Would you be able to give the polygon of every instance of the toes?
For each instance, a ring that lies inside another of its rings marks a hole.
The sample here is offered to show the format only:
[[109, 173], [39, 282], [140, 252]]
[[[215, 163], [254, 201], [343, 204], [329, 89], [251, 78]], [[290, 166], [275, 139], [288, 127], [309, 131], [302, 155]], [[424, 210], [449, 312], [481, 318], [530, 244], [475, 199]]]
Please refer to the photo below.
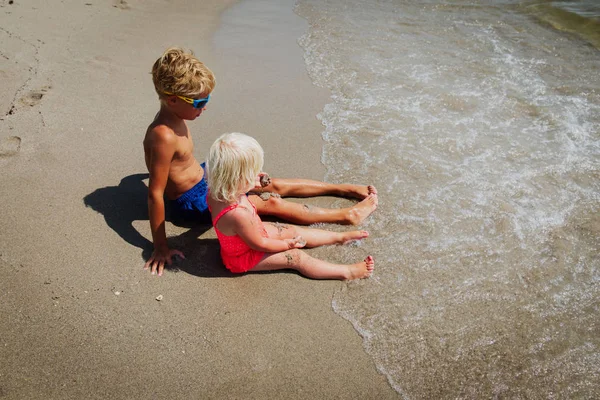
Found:
[[377, 205], [378, 205], [378, 195], [376, 193], [372, 193], [374, 194], [371, 194], [373, 201], [374, 204]]
[[365, 204], [374, 204], [376, 205], [378, 201], [378, 197], [377, 194], [373, 193], [369, 194], [361, 201]]

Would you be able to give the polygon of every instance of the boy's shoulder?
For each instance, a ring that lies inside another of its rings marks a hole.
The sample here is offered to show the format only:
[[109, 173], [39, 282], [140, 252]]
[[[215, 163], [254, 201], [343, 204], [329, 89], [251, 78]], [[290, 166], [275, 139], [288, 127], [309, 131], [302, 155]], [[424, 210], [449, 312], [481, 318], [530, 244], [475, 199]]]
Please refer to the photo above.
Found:
[[176, 140], [176, 134], [174, 128], [168, 124], [161, 122], [155, 121], [147, 127], [146, 135], [144, 141], [148, 144], [165, 144], [174, 143]]

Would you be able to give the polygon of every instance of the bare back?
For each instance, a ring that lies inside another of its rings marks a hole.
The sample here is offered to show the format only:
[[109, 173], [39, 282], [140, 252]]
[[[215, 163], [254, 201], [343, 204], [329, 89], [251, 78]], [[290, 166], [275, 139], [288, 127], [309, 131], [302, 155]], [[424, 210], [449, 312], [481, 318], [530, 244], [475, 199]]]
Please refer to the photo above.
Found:
[[[164, 174], [168, 174], [164, 193], [168, 199], [175, 199], [193, 187], [203, 178], [204, 172], [193, 154], [193, 141], [187, 126], [183, 120], [173, 122], [161, 117], [160, 112], [153, 123], [148, 127], [144, 141], [145, 162], [150, 174], [150, 179], [160, 179]], [[169, 155], [168, 164], [163, 161], [165, 154]]]

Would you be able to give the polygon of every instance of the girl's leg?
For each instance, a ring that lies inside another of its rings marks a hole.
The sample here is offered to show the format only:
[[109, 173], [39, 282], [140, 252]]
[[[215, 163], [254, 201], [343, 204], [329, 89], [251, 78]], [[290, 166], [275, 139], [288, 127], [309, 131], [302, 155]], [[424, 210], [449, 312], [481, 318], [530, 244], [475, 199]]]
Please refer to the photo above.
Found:
[[325, 230], [302, 227], [279, 223], [272, 223], [266, 222], [264, 225], [270, 238], [284, 239], [288, 239], [300, 236], [306, 241], [305, 247], [309, 248], [334, 244], [344, 244], [350, 241], [363, 239], [368, 237], [368, 231], [333, 232]]
[[351, 207], [339, 209], [328, 209], [287, 201], [277, 197], [272, 196], [265, 200], [261, 199], [257, 194], [251, 194], [247, 197], [255, 206], [259, 215], [268, 215], [273, 216], [298, 224], [308, 225], [315, 223], [334, 223], [350, 225], [358, 225], [366, 218], [377, 208], [378, 198], [376, 194], [370, 194], [363, 200]]
[[361, 199], [365, 199], [370, 194], [377, 194], [376, 187], [369, 185], [339, 184], [334, 184], [305, 179], [293, 179], [271, 178], [271, 183], [262, 190], [276, 193], [284, 197], [310, 197], [327, 195], [331, 195], [343, 197], [349, 197]]
[[249, 271], [268, 271], [284, 269], [292, 269], [296, 270], [306, 277], [317, 279], [332, 279], [347, 280], [367, 278], [371, 275], [374, 269], [374, 259], [369, 255], [364, 261], [353, 264], [344, 265], [342, 264], [334, 264], [314, 258], [304, 252], [297, 249], [294, 249], [283, 252], [277, 253], [267, 253], [259, 263]]

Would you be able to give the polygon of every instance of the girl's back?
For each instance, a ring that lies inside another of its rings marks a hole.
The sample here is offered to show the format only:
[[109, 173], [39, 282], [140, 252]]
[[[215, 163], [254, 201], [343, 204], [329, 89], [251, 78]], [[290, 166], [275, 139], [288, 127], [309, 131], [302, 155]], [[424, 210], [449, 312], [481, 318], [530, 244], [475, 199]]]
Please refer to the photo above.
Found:
[[249, 218], [252, 226], [260, 231], [261, 236], [269, 237], [252, 203], [250, 203], [245, 195], [241, 197], [239, 202], [233, 204], [217, 201], [209, 197], [208, 202], [211, 213], [214, 228], [221, 247], [221, 256], [226, 267], [233, 272], [246, 272], [257, 264], [264, 255], [264, 252], [253, 250], [237, 233], [236, 228], [246, 225]]

